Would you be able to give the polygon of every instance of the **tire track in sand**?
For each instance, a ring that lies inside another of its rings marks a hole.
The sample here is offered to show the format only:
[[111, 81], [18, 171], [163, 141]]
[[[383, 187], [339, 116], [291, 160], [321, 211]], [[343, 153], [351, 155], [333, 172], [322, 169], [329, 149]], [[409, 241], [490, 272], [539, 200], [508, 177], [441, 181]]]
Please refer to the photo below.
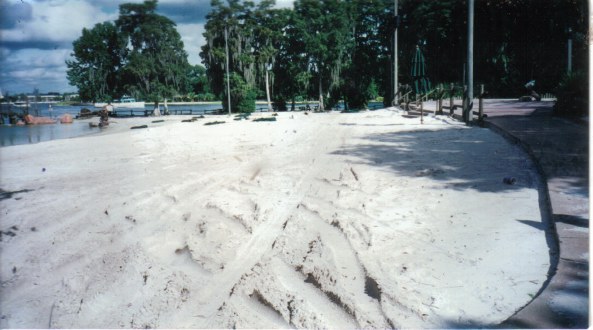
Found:
[[[263, 255], [271, 249], [273, 243], [283, 230], [283, 225], [297, 209], [303, 199], [315, 183], [315, 178], [319, 170], [317, 166], [313, 167], [309, 164], [316, 163], [322, 163], [317, 160], [331, 148], [337, 147], [346, 131], [342, 127], [338, 132], [320, 129], [319, 125], [314, 128], [310, 127], [306, 131], [300, 131], [302, 138], [297, 140], [303, 147], [293, 149], [304, 150], [310, 149], [308, 153], [300, 152], [298, 156], [299, 160], [295, 159], [304, 174], [292, 185], [291, 190], [273, 209], [269, 215], [268, 220], [257, 227], [249, 238], [238, 250], [234, 259], [227, 264], [224, 270], [211, 278], [197, 297], [186, 305], [185, 310], [180, 311], [178, 317], [181, 322], [186, 315], [192, 315], [191, 327], [212, 327], [218, 309], [228, 298], [228, 294], [236, 283], [240, 281], [242, 275], [254, 267], [261, 259]], [[279, 164], [287, 164], [286, 159], [280, 155], [275, 155], [280, 159]], [[322, 133], [318, 135], [310, 134], [312, 132]], [[192, 307], [198, 309], [191, 311]]]

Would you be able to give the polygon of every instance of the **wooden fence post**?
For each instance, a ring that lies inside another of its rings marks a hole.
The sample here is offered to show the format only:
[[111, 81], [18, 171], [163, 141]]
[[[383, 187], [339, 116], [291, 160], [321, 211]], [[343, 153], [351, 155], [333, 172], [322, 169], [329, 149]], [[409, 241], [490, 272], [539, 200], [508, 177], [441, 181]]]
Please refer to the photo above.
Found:
[[[467, 85], [464, 85], [463, 88], [462, 108], [462, 115], [464, 121], [465, 119], [468, 104], [467, 97]], [[469, 119], [470, 115], [468, 115], [468, 117]]]
[[450, 85], [450, 97], [449, 101], [450, 109], [450, 115], [452, 115], [454, 111], [454, 101], [453, 97], [454, 91], [454, 85], [452, 82]]
[[479, 121], [482, 121], [483, 119], [483, 107], [484, 89], [484, 84], [481, 84], [480, 87], [479, 106], [479, 118], [478, 116]]
[[439, 86], [437, 93], [438, 93], [437, 104], [437, 113], [440, 115], [444, 114], [443, 113], [443, 89], [440, 87]]

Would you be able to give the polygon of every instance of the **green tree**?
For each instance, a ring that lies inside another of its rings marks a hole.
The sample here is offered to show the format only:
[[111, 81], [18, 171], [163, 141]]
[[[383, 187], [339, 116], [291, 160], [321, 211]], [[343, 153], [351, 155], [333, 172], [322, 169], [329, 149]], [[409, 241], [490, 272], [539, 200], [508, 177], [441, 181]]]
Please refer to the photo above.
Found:
[[[275, 11], [271, 9], [275, 1], [267, 0], [260, 2], [257, 6], [249, 1], [229, 0], [226, 5], [221, 1], [213, 0], [211, 4], [213, 9], [207, 16], [207, 21], [204, 34], [208, 44], [203, 46], [200, 55], [203, 59], [213, 92], [219, 96], [226, 92], [225, 78], [226, 54], [226, 45], [228, 41], [229, 55], [229, 72], [238, 74], [254, 93], [258, 94], [259, 87], [266, 90], [266, 94], [269, 98], [269, 89], [263, 86], [269, 86], [271, 79], [266, 79], [270, 66], [274, 63], [274, 59], [277, 52], [277, 45], [281, 36], [277, 29], [283, 28], [278, 23]], [[241, 81], [232, 78], [230, 84]], [[232, 91], [242, 89], [231, 86]], [[223, 102], [225, 107], [227, 102]]]
[[204, 66], [197, 64], [199, 65], [194, 65], [190, 66], [190, 68], [187, 73], [187, 77], [190, 91], [197, 94], [206, 93], [210, 93], [211, 91], [210, 85], [206, 73], [206, 69]]
[[175, 24], [169, 18], [156, 14], [157, 0], [149, 0], [139, 4], [129, 3], [120, 5], [120, 14], [115, 23], [107, 22], [98, 24], [91, 30], [83, 29], [82, 36], [73, 43], [73, 60], [66, 61], [68, 68], [67, 76], [71, 84], [78, 87], [81, 99], [87, 101], [109, 101], [128, 93], [137, 98], [157, 103], [162, 99], [185, 93], [188, 89], [188, 72], [190, 68], [184, 46]]
[[324, 101], [324, 94], [340, 86], [340, 76], [348, 55], [352, 48], [352, 28], [347, 5], [339, 0], [298, 0], [293, 4], [297, 19], [296, 26], [305, 47], [305, 51], [308, 58], [310, 72], [317, 78], [320, 111], [324, 110], [326, 106], [332, 107], [335, 103], [335, 98]]
[[179, 34], [176, 29], [176, 24], [168, 18], [156, 13], [157, 0], [148, 0], [141, 4], [130, 3], [120, 5], [120, 12], [119, 17], [116, 21], [116, 26], [129, 42], [130, 47], [126, 65], [123, 71], [123, 78], [125, 86], [135, 96], [154, 102], [156, 107], [162, 98], [171, 98], [176, 95], [184, 93], [187, 89], [187, 73], [189, 69], [189, 65], [183, 43]]
[[373, 1], [363, 0], [354, 0], [351, 7], [353, 20], [355, 24], [353, 28], [353, 36], [354, 48], [351, 53], [348, 67], [345, 71], [345, 77], [344, 90], [345, 100], [350, 108], [363, 108], [367, 106], [368, 101], [377, 97], [379, 92], [377, 82], [381, 85], [389, 85], [391, 74], [386, 68], [390, 68], [390, 49], [387, 45], [391, 44], [391, 31], [386, 30], [390, 17], [394, 13], [389, 11], [393, 4], [391, 0], [377, 0]]
[[125, 45], [126, 43], [125, 39], [120, 36], [115, 25], [109, 22], [96, 24], [91, 30], [84, 28], [82, 31], [82, 36], [73, 43], [73, 47], [72, 60], [67, 60], [66, 64], [68, 68], [67, 77], [71, 85], [76, 86], [79, 91], [80, 98], [85, 101], [109, 101], [120, 96], [122, 92], [122, 87], [120, 83], [120, 75], [122, 66], [126, 53]]
[[270, 73], [273, 67], [278, 50], [280, 46], [280, 42], [283, 37], [282, 30], [285, 24], [283, 12], [271, 9], [274, 3], [274, 0], [264, 0], [258, 5], [257, 9], [252, 16], [252, 20], [250, 23], [253, 27], [253, 45], [252, 47], [255, 58], [257, 82], [258, 86], [263, 86], [268, 101], [269, 111], [271, 106], [270, 84], [273, 84], [273, 74]]
[[297, 97], [302, 98], [307, 98], [309, 85], [311, 79], [311, 75], [308, 70], [308, 58], [304, 50], [304, 42], [300, 39], [297, 24], [298, 19], [293, 10], [285, 9], [276, 12], [277, 23], [283, 27], [278, 29], [283, 35], [279, 42], [275, 59], [275, 64], [273, 68], [275, 82], [273, 85], [277, 108], [286, 109], [286, 100], [290, 100], [292, 103], [291, 109], [295, 111], [295, 101]]
[[[212, 11], [207, 15], [204, 36], [207, 42], [202, 48], [201, 56], [205, 65], [213, 93], [222, 96], [226, 91], [225, 76], [226, 56], [225, 45], [228, 40], [229, 56], [229, 72], [239, 74], [252, 91], [256, 92], [258, 79], [257, 58], [262, 48], [256, 43], [255, 32], [257, 25], [256, 16], [260, 16], [259, 12], [268, 9], [274, 3], [270, 1], [264, 1], [257, 7], [250, 1], [229, 0], [225, 6], [222, 1], [215, 0], [211, 2]], [[237, 91], [242, 89], [231, 86], [231, 91]], [[229, 83], [239, 82], [239, 80], [232, 78]], [[231, 100], [232, 108], [236, 109]], [[225, 30], [227, 35], [225, 42]], [[226, 101], [223, 105], [228, 106]]]

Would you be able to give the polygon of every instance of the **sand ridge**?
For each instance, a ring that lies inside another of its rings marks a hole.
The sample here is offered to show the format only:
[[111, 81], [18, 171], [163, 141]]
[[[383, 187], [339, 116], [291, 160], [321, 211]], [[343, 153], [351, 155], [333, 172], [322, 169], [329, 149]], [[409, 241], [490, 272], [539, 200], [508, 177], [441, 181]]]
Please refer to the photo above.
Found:
[[[3, 235], [0, 244], [2, 292], [0, 327], [66, 327], [287, 328], [408, 328], [451, 327], [475, 324], [498, 324], [528, 302], [546, 279], [549, 259], [538, 201], [539, 179], [531, 162], [521, 150], [487, 129], [470, 128], [445, 117], [427, 117], [423, 126], [417, 118], [408, 118], [393, 109], [351, 114], [327, 113], [280, 113], [276, 122], [235, 121], [230, 118], [209, 116], [192, 123], [171, 122], [141, 130], [116, 129], [110, 134], [0, 149], [2, 159], [0, 187], [5, 191], [31, 190], [0, 200], [2, 232], [11, 231], [16, 236]], [[138, 124], [149, 119], [120, 120], [119, 126]], [[501, 181], [506, 176], [516, 177], [516, 185], [506, 185]], [[225, 124], [204, 126], [205, 121], [224, 120]]]

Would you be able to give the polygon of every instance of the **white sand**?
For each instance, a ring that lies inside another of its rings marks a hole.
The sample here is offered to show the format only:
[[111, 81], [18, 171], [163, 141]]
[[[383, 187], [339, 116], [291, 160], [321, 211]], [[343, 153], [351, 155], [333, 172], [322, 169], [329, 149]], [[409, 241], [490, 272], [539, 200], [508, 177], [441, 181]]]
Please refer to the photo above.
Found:
[[[112, 134], [1, 148], [0, 187], [5, 191], [31, 190], [0, 200], [1, 258], [0, 327], [118, 328], [142, 327], [209, 328], [247, 327], [254, 328], [388, 328], [457, 327], [470, 324], [493, 325], [505, 319], [531, 300], [545, 281], [550, 262], [538, 202], [538, 178], [525, 153], [488, 129], [470, 128], [449, 119], [429, 117], [422, 126], [417, 118], [406, 118], [396, 111], [381, 110], [354, 114], [327, 114], [281, 113], [277, 122], [234, 121], [226, 117], [209, 117], [193, 123], [181, 123], [179, 118], [167, 118], [168, 124], [150, 124], [151, 118], [120, 120], [110, 128]], [[514, 186], [502, 184], [505, 175], [518, 178]], [[128, 126], [147, 123], [151, 128], [131, 131]], [[203, 126], [205, 121], [226, 120], [223, 125]]]

